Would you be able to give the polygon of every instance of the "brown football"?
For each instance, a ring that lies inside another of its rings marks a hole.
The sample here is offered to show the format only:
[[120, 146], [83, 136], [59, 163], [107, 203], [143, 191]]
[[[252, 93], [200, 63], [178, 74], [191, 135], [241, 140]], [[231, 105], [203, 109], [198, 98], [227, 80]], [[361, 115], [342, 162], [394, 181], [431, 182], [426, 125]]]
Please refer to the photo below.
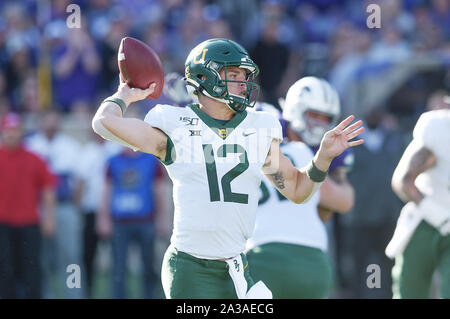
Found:
[[122, 81], [126, 82], [130, 87], [144, 89], [148, 88], [153, 81], [157, 84], [154, 92], [148, 96], [148, 98], [155, 99], [159, 98], [163, 90], [164, 80], [164, 74], [162, 64], [158, 56], [154, 50], [141, 41], [130, 37], [124, 37], [121, 41], [118, 53], [118, 64]]

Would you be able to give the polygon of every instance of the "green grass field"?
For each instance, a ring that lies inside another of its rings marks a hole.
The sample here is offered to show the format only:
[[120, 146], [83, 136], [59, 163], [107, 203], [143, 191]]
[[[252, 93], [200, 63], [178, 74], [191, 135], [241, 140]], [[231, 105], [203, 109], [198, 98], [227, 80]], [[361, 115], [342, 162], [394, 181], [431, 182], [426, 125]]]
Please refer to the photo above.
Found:
[[[92, 299], [108, 299], [112, 298], [112, 264], [111, 253], [109, 244], [103, 243], [99, 245], [95, 262], [95, 272], [93, 278]], [[129, 249], [128, 263], [128, 272], [126, 278], [126, 299], [143, 299], [141, 285], [141, 267], [139, 253], [135, 246], [131, 246]], [[54, 271], [47, 271], [48, 281], [48, 285], [44, 294], [44, 298], [49, 299], [56, 299], [67, 298], [63, 291], [63, 287], [60, 283], [61, 277]], [[154, 295], [156, 299], [161, 299], [165, 298], [161, 284], [161, 279], [159, 278], [162, 256], [166, 248], [167, 243], [156, 242], [155, 261], [155, 282]], [[85, 285], [82, 280], [82, 286], [84, 297], [86, 297]]]

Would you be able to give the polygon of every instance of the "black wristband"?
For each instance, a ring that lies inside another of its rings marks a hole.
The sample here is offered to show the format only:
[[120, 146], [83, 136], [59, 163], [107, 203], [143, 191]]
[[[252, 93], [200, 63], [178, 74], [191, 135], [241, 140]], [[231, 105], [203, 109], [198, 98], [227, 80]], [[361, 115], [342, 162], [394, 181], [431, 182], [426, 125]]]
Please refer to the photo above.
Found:
[[313, 182], [320, 183], [324, 181], [327, 175], [328, 171], [325, 171], [325, 172], [318, 169], [315, 165], [313, 160], [312, 159], [310, 163], [307, 167], [307, 168], [306, 172], [308, 176]]
[[119, 98], [112, 97], [105, 99], [102, 103], [108, 102], [112, 102], [118, 104], [122, 111], [122, 116], [125, 112], [127, 107], [126, 106], [125, 102], [121, 99]]

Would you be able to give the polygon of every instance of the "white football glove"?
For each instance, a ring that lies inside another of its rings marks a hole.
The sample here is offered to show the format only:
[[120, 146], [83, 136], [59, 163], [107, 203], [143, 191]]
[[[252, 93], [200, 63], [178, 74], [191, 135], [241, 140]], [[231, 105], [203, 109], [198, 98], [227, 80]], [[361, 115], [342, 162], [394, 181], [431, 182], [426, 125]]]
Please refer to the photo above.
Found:
[[423, 211], [419, 209], [417, 205], [413, 202], [409, 202], [405, 204], [400, 213], [393, 236], [386, 248], [385, 251], [386, 256], [392, 259], [403, 253], [417, 227], [423, 219]]

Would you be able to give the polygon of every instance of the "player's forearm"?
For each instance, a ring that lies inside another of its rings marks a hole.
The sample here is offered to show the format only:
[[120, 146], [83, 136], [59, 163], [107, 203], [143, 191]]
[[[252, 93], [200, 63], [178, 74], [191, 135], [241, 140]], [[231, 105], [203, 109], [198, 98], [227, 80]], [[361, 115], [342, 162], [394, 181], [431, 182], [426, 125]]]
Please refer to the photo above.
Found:
[[[123, 126], [125, 126], [127, 121], [123, 116], [119, 106], [112, 102], [103, 102], [100, 106], [95, 116], [94, 117], [93, 122], [100, 122], [103, 126], [106, 129], [117, 137], [124, 139], [124, 137], [126, 130], [123, 129]], [[98, 133], [95, 126], [93, 130]]]
[[[296, 176], [301, 173], [297, 170], [287, 173], [279, 170], [273, 173], [267, 174], [265, 175], [277, 189], [281, 194], [291, 201], [296, 203], [300, 203], [303, 201], [301, 196], [297, 195], [298, 188], [299, 188], [298, 184], [302, 184], [297, 180], [300, 179]], [[302, 185], [302, 188], [307, 188], [306, 185]]]
[[310, 163], [306, 166], [298, 171], [296, 175], [295, 194], [294, 202], [299, 203], [306, 202], [319, 190], [327, 175], [328, 170], [332, 160], [332, 158], [328, 158], [323, 156], [319, 150], [314, 157]]
[[293, 201], [298, 204], [306, 202], [319, 190], [322, 183], [313, 181], [307, 173], [308, 167], [306, 167], [299, 170], [296, 178], [297, 179], [294, 191], [294, 196]]
[[310, 180], [305, 171], [296, 169], [290, 172], [286, 172], [278, 171], [272, 174], [268, 174], [266, 175], [279, 192], [289, 200], [297, 204], [303, 203], [305, 201], [309, 198], [314, 189], [314, 185], [315, 183]]
[[142, 120], [134, 118], [124, 118], [123, 114], [128, 106], [132, 103], [144, 99], [155, 90], [155, 83], [151, 84], [148, 89], [143, 90], [135, 88], [129, 88], [126, 83], [121, 83], [117, 92], [101, 104], [94, 117], [92, 124], [94, 131], [105, 139], [117, 142], [136, 151], [137, 150], [152, 154], [159, 158], [164, 158], [167, 144], [167, 137], [163, 132], [158, 129], [154, 128]]
[[[326, 176], [331, 160], [327, 160], [324, 156], [316, 156], [308, 165], [301, 169], [296, 168], [288, 157], [282, 154], [279, 149], [279, 142], [273, 142], [264, 166], [263, 167], [263, 171], [265, 175], [281, 194], [291, 201], [298, 204], [309, 200], [312, 196], [319, 188]], [[316, 160], [320, 164], [317, 168]]]
[[422, 173], [435, 165], [436, 159], [432, 152], [425, 147], [420, 142], [413, 140], [407, 147], [394, 172], [391, 183], [392, 188], [402, 201], [407, 202], [412, 201], [419, 204], [424, 197], [422, 193], [417, 188], [415, 185], [416, 178]]
[[424, 197], [424, 196], [417, 188], [414, 183], [415, 177], [411, 176], [412, 175], [406, 173], [402, 175], [398, 174], [394, 174], [392, 181], [392, 189], [403, 202], [408, 202], [412, 201], [418, 205]]
[[93, 130], [105, 139], [116, 142], [136, 150], [145, 148], [145, 141], [144, 136], [138, 136], [139, 129], [142, 125], [141, 120], [129, 118], [123, 118], [121, 109], [118, 105], [112, 102], [103, 102], [94, 117], [92, 123]]
[[321, 182], [319, 181], [315, 181], [309, 177], [311, 166], [309, 165], [301, 169], [298, 169], [293, 166], [289, 159], [284, 156], [280, 156], [280, 164], [277, 170], [265, 171], [266, 176], [282, 195], [294, 203], [299, 204], [309, 200], [315, 192], [319, 189]]
[[279, 152], [279, 157], [269, 157], [271, 162], [267, 162], [265, 167], [262, 169], [265, 175], [276, 189], [284, 196], [291, 201], [298, 204], [304, 201], [311, 194], [314, 185], [308, 177], [305, 171], [300, 170], [294, 167], [290, 160], [285, 156]]

